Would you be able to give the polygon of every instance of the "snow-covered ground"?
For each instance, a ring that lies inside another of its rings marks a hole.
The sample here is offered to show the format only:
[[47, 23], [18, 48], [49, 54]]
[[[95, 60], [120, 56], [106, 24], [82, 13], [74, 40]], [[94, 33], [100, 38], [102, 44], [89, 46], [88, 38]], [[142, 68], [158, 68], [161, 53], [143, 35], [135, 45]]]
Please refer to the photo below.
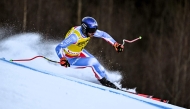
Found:
[[[41, 40], [40, 35], [32, 33], [28, 33], [26, 34], [20, 34], [13, 36], [9, 38], [5, 38], [0, 41], [0, 109], [69, 109], [67, 108], [74, 109], [117, 109], [127, 109], [125, 108], [134, 109], [156, 109], [161, 108], [172, 109], [176, 109], [180, 108], [180, 107], [169, 104], [156, 101], [136, 95], [113, 89], [101, 86], [94, 76], [90, 68], [80, 69], [65, 68], [55, 63], [49, 62], [43, 58], [37, 58], [33, 60], [29, 61], [21, 62], [10, 62], [9, 59], [26, 59], [31, 58], [35, 56], [40, 55], [47, 57], [50, 59], [57, 61], [59, 60], [54, 51], [55, 45], [60, 42], [45, 41]], [[108, 76], [110, 81], [114, 81], [118, 86], [123, 76], [117, 71], [109, 71]]]

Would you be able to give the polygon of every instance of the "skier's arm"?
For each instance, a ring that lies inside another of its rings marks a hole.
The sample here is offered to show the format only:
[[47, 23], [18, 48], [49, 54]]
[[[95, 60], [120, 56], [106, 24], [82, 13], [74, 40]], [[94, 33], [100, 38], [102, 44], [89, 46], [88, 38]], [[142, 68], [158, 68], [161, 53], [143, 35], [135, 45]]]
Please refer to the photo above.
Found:
[[114, 44], [116, 41], [107, 33], [103, 31], [99, 30], [97, 30], [94, 35], [94, 37], [102, 38], [108, 42], [112, 45], [114, 45]]
[[62, 58], [63, 56], [63, 49], [72, 44], [76, 43], [78, 39], [76, 35], [74, 34], [69, 35], [67, 38], [66, 38], [59, 44], [56, 46], [55, 50], [59, 58]]
[[122, 52], [124, 48], [124, 46], [118, 43], [107, 33], [103, 31], [97, 30], [94, 35], [94, 37], [97, 37], [102, 38], [114, 46], [115, 50], [118, 52]]

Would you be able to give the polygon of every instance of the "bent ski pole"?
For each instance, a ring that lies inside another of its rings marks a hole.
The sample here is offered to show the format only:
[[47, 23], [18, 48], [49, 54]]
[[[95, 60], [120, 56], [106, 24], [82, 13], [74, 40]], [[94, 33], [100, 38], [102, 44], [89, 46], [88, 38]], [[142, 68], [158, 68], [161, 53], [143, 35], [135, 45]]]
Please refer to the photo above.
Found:
[[30, 61], [36, 58], [39, 58], [40, 57], [45, 59], [51, 62], [57, 63], [61, 63], [53, 60], [51, 60], [43, 56], [36, 56], [34, 57], [29, 59], [25, 59], [13, 60], [12, 59], [9, 61]]
[[142, 37], [140, 35], [139, 37], [135, 39], [130, 41], [125, 39], [123, 39], [123, 44], [122, 45], [126, 44], [125, 43], [125, 42], [132, 43], [140, 39], [142, 39]]

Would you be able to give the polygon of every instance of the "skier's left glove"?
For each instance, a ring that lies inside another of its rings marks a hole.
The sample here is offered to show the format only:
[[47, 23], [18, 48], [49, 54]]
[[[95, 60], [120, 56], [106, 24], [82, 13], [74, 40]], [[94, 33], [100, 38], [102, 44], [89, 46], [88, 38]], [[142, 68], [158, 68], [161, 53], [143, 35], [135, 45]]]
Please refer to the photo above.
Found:
[[60, 65], [65, 67], [67, 67], [65, 68], [70, 67], [70, 65], [68, 61], [65, 57], [62, 57], [60, 60]]
[[124, 46], [123, 45], [116, 42], [115, 41], [114, 46], [116, 51], [118, 52], [122, 52], [124, 48]]

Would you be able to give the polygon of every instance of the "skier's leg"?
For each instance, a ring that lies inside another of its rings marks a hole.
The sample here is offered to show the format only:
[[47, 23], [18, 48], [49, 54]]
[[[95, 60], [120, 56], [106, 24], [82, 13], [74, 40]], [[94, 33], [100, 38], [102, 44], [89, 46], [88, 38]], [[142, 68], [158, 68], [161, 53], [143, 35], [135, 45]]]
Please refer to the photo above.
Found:
[[82, 51], [84, 52], [82, 52], [80, 57], [74, 58], [72, 58], [68, 59], [69, 63], [70, 63], [71, 67], [82, 67], [80, 68], [87, 67], [91, 67], [95, 75], [95, 76], [99, 81], [102, 85], [110, 87], [117, 89], [118, 89], [114, 84], [107, 80], [107, 75], [106, 75], [104, 67], [101, 65], [95, 57], [85, 50]]
[[101, 65], [97, 60], [96, 58], [92, 57], [80, 57], [78, 58], [74, 58], [68, 59], [69, 63], [70, 63], [71, 67], [76, 68], [80, 68], [91, 67], [93, 72], [94, 72], [95, 76], [97, 79], [101, 79], [105, 77], [106, 79], [107, 74], [106, 76], [105, 71], [104, 69]]

